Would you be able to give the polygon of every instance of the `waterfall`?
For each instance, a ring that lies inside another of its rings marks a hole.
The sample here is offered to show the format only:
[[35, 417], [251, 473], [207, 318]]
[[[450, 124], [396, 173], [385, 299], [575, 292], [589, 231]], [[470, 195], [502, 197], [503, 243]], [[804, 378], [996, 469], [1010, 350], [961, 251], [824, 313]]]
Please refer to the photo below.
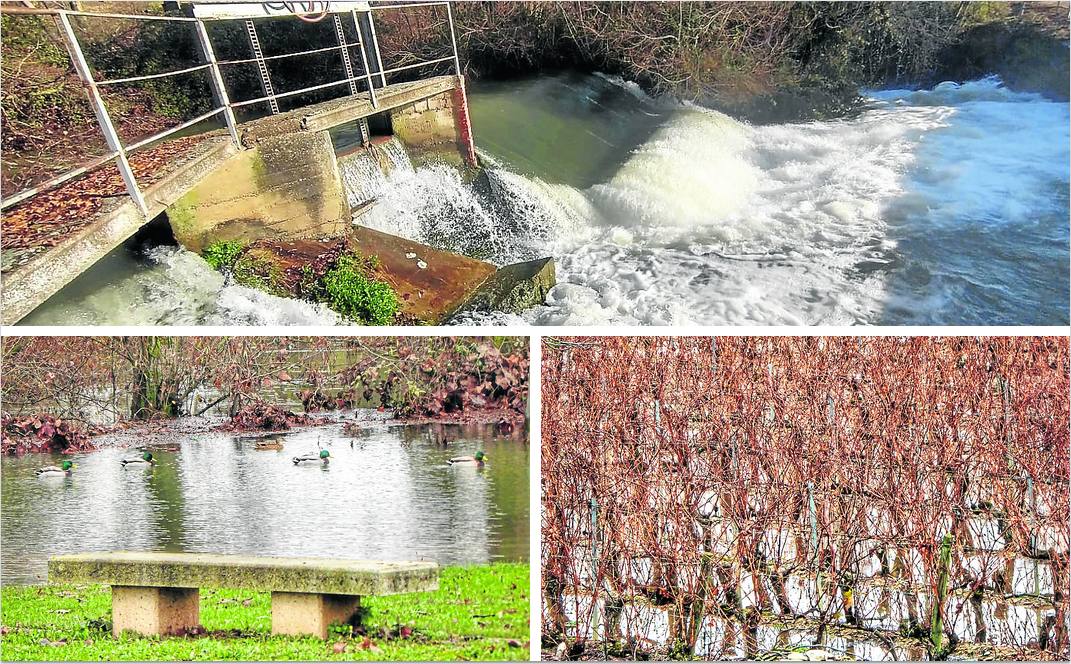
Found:
[[404, 146], [398, 139], [392, 137], [388, 140], [372, 143], [366, 147], [339, 159], [339, 165], [350, 208], [356, 208], [376, 199], [384, 193], [389, 176], [398, 173], [413, 173], [414, 168]]

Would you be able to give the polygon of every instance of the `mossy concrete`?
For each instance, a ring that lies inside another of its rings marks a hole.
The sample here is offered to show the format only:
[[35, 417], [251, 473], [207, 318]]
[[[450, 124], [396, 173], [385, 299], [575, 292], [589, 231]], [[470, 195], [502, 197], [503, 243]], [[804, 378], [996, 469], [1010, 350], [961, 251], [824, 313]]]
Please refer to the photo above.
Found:
[[452, 90], [458, 83], [457, 76], [439, 76], [420, 80], [391, 84], [376, 90], [377, 105], [373, 108], [367, 92], [310, 105], [275, 115], [269, 116], [243, 124], [241, 128], [243, 144], [250, 148], [268, 137], [292, 134], [299, 132], [317, 132], [355, 121], [362, 118], [410, 105], [417, 101]]
[[218, 554], [116, 551], [55, 556], [49, 560], [49, 583], [102, 583], [114, 586], [132, 586], [189, 588], [211, 587], [282, 592], [351, 595], [383, 595], [432, 591], [438, 588], [439, 566], [433, 562], [395, 562], [254, 556]]
[[334, 624], [359, 626], [360, 596], [330, 595], [311, 593], [271, 592], [272, 635], [300, 636], [309, 635], [324, 639], [328, 638], [330, 626]]
[[391, 121], [394, 134], [409, 148], [420, 150], [440, 145], [456, 145], [460, 139], [455, 120], [453, 95], [449, 92], [444, 92], [432, 97], [420, 100], [391, 111]]
[[526, 310], [544, 303], [548, 293], [556, 284], [556, 272], [553, 258], [548, 257], [505, 266], [501, 268], [477, 290], [467, 302], [460, 308], [458, 312], [483, 311], [501, 311], [509, 313], [521, 313]]
[[251, 149], [241, 151], [219, 167], [167, 209], [167, 215], [176, 239], [187, 249], [198, 252], [208, 245], [220, 240], [239, 240], [250, 242], [262, 239], [271, 239], [338, 236], [348, 227], [348, 205], [329, 135], [324, 131], [312, 133], [306, 132], [265, 138]]

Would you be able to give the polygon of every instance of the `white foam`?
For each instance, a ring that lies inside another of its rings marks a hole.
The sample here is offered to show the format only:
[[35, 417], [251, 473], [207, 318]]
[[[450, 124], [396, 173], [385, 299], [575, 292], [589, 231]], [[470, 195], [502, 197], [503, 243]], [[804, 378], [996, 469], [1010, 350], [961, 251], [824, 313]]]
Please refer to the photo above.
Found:
[[[520, 175], [482, 152], [486, 178], [469, 184], [453, 166], [431, 164], [414, 170], [397, 140], [386, 145], [380, 158], [342, 169], [351, 198], [378, 200], [355, 222], [502, 265], [548, 255], [556, 257], [558, 283], [544, 305], [525, 313], [524, 320], [537, 324], [873, 324], [882, 322], [932, 324], [1067, 324], [1069, 105], [1007, 90], [995, 77], [958, 85], [946, 82], [931, 90], [869, 91], [866, 111], [844, 120], [752, 127], [710, 110], [659, 100], [661, 124], [606, 180], [584, 190]], [[217, 321], [284, 324], [338, 320], [324, 309], [228, 285], [195, 255], [167, 248], [155, 262], [59, 313], [64, 322], [118, 322], [141, 324]], [[517, 318], [499, 313], [461, 316], [460, 323], [513, 323]], [[648, 103], [648, 99], [617, 95], [614, 104]], [[633, 91], [633, 85], [604, 76], [604, 80]]]
[[298, 300], [276, 297], [260, 291], [231, 283], [196, 254], [174, 246], [161, 246], [149, 250], [148, 265], [131, 269], [121, 254], [111, 259], [119, 262], [120, 277], [110, 282], [101, 283], [80, 297], [65, 297], [35, 312], [30, 322], [34, 324], [65, 325], [76, 324], [171, 325], [333, 325], [345, 322], [324, 306]]
[[[525, 316], [536, 324], [847, 324], [880, 322], [894, 311], [952, 322], [973, 316], [1000, 316], [990, 308], [974, 312], [942, 282], [929, 284], [917, 294], [889, 276], [906, 259], [901, 244], [926, 245], [930, 229], [944, 226], [965, 237], [1005, 225], [1020, 226], [1039, 240], [1051, 234], [1054, 256], [1067, 256], [1068, 106], [1008, 91], [993, 78], [962, 85], [943, 85], [932, 91], [891, 91], [873, 95], [871, 109], [853, 119], [751, 128], [713, 111], [685, 107], [638, 149], [609, 181], [579, 193], [591, 204], [580, 214], [586, 222], [557, 235], [559, 285], [545, 304]], [[1004, 295], [1015, 279], [988, 277], [990, 246], [970, 247], [951, 237], [943, 248], [946, 255], [918, 269], [937, 275], [948, 255], [973, 262], [970, 286]], [[1044, 294], [1020, 291], [1019, 316], [1033, 315], [1030, 299]], [[1042, 230], [1038, 215], [1062, 216], [1065, 221]], [[543, 189], [542, 196], [560, 196], [563, 192]]]

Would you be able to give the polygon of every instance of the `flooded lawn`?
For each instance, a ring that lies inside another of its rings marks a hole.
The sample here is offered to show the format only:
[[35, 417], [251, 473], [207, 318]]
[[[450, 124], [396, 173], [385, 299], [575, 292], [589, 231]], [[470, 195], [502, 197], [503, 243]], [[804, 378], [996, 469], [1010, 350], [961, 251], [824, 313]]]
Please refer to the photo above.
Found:
[[[2, 581], [4, 585], [43, 583], [47, 577], [47, 560], [52, 555], [82, 551], [127, 549], [398, 560], [433, 560], [443, 565], [527, 560], [529, 547], [528, 441], [525, 434], [498, 435], [493, 425], [404, 425], [373, 418], [362, 410], [360, 430], [354, 436], [344, 432], [339, 413], [329, 423], [269, 436], [212, 431], [185, 419], [150, 439], [134, 431], [107, 437], [99, 451], [69, 456], [32, 454], [2, 460]], [[132, 456], [136, 445], [148, 445], [158, 463], [152, 469], [124, 468], [119, 460]], [[68, 459], [78, 465], [69, 477], [38, 479], [33, 470]], [[319, 446], [330, 451], [330, 463], [295, 466], [291, 458], [316, 451]], [[485, 467], [449, 465], [449, 457], [474, 454], [479, 449], [489, 456]], [[281, 442], [281, 449], [256, 449], [257, 441]], [[438, 443], [446, 435], [447, 447]]]

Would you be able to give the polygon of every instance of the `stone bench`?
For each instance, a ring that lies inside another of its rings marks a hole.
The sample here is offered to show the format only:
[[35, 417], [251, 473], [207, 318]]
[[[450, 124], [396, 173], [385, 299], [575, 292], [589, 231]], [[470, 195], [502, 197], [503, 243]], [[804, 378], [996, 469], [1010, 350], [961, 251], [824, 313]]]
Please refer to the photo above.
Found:
[[113, 636], [127, 630], [150, 635], [183, 634], [199, 625], [199, 587], [211, 587], [271, 592], [272, 633], [279, 635], [311, 635], [327, 639], [330, 624], [356, 624], [361, 596], [433, 591], [438, 589], [438, 565], [433, 562], [393, 562], [189, 553], [143, 552], [99, 552], [58, 556], [50, 558], [48, 575], [50, 583], [102, 583], [112, 586]]

